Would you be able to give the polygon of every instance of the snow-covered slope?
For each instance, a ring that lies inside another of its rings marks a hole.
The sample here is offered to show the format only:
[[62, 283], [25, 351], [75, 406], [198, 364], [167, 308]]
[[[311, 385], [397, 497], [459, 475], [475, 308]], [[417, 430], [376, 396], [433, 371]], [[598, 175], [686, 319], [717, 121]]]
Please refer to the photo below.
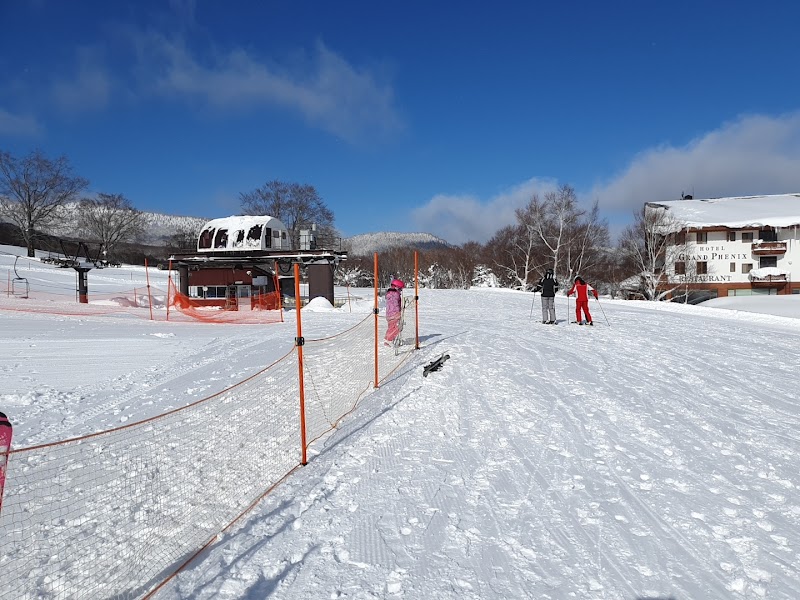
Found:
[[[421, 349], [386, 384], [361, 398], [355, 410], [331, 435], [312, 444], [311, 460], [268, 495], [232, 529], [224, 533], [156, 596], [161, 600], [228, 600], [332, 598], [541, 599], [791, 599], [800, 587], [800, 476], [800, 395], [797, 388], [800, 319], [777, 316], [800, 302], [800, 296], [746, 298], [747, 308], [734, 297], [723, 308], [604, 299], [591, 304], [595, 327], [570, 326], [575, 302], [556, 297], [557, 327], [539, 323], [540, 302], [532, 294], [492, 289], [422, 290], [419, 297]], [[290, 349], [296, 332], [295, 311], [286, 311], [286, 322], [267, 327], [173, 323], [116, 317], [72, 318], [14, 310], [28, 301], [0, 295], [0, 345], [0, 408], [14, 423], [17, 448], [130, 423], [191, 402], [250, 376]], [[49, 289], [74, 290], [75, 274], [15, 256], [25, 251], [0, 247], [0, 267]], [[370, 313], [368, 302], [352, 309], [303, 310], [303, 324], [312, 339], [348, 330]], [[92, 289], [123, 290], [146, 284], [144, 269], [123, 267], [93, 275]], [[46, 537], [69, 525], [96, 536], [93, 521], [81, 521], [79, 513], [56, 521], [31, 535]], [[26, 578], [31, 597], [54, 597], [50, 581], [45, 577]], [[5, 500], [14, 499], [16, 470], [27, 468], [12, 456]], [[441, 370], [423, 378], [422, 367], [445, 352], [451, 357]], [[69, 570], [77, 558], [64, 551], [51, 556], [50, 563]], [[330, 348], [346, 364], [354, 350], [344, 341]], [[149, 284], [164, 289], [167, 272], [153, 270]], [[0, 586], [0, 600], [18, 598], [5, 583]], [[218, 464], [228, 456], [221, 446]], [[70, 471], [58, 476], [69, 483]]]

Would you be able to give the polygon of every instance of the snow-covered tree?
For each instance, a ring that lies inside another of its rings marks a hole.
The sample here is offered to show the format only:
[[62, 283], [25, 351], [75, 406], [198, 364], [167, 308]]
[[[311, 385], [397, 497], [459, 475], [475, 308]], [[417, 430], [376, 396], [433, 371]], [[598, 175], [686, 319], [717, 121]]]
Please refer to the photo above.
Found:
[[363, 268], [359, 265], [345, 263], [341, 263], [337, 268], [334, 275], [335, 280], [337, 285], [355, 287], [370, 287], [374, 285], [374, 280], [373, 273]]
[[499, 287], [499, 280], [492, 270], [488, 265], [480, 264], [475, 267], [471, 284], [474, 287]]

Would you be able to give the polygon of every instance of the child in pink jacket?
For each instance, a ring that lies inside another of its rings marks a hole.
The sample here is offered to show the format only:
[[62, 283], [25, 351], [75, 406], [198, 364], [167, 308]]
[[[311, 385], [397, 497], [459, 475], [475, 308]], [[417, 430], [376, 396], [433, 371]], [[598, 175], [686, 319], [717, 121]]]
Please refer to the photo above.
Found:
[[390, 345], [400, 333], [402, 313], [402, 291], [405, 286], [404, 281], [397, 279], [393, 279], [385, 295], [386, 301], [386, 309], [385, 314], [388, 326], [385, 338], [385, 344]]

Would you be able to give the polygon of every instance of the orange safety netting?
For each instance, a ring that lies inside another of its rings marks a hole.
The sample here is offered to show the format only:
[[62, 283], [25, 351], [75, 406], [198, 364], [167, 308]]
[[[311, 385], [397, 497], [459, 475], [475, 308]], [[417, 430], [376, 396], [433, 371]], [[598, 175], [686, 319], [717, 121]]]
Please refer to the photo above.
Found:
[[177, 313], [170, 313], [169, 320], [181, 320], [180, 316], [204, 322], [211, 323], [262, 324], [280, 322], [284, 321], [281, 306], [281, 297], [279, 292], [267, 292], [240, 298], [235, 297], [215, 299], [211, 300], [207, 299], [191, 298], [179, 292], [170, 278], [170, 307], [177, 309]]
[[150, 320], [165, 320], [164, 310], [166, 307], [167, 291], [152, 287], [141, 286], [141, 287], [111, 292], [101, 292], [92, 290], [87, 296], [88, 301], [84, 303], [79, 302], [77, 293], [73, 290], [57, 291], [31, 288], [27, 296], [0, 295], [0, 310], [17, 312], [50, 314], [64, 316], [96, 316], [124, 314]]

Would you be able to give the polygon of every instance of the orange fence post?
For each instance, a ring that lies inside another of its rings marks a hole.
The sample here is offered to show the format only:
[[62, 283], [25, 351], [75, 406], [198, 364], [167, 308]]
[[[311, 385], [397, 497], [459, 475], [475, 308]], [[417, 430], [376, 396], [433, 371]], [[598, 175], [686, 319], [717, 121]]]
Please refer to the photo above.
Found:
[[307, 465], [307, 451], [305, 414], [304, 391], [303, 350], [304, 341], [302, 333], [300, 303], [298, 301], [300, 294], [300, 268], [299, 263], [294, 263], [295, 292], [295, 305], [297, 336], [295, 341], [298, 355], [298, 366], [300, 413], [301, 445], [301, 465]]
[[378, 288], [378, 253], [374, 253], [374, 309], [373, 307], [374, 318], [374, 388], [378, 388], [379, 373], [378, 358], [379, 342], [378, 338], [379, 332]]

